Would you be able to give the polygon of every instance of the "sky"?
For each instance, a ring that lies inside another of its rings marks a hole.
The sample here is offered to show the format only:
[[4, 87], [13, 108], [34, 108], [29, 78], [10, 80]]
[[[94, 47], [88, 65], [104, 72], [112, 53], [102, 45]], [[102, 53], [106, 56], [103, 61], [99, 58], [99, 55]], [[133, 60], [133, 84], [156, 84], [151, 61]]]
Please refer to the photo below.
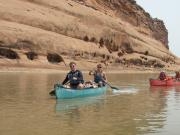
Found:
[[180, 29], [179, 27], [180, 25], [180, 0], [136, 0], [137, 4], [139, 5], [147, 12], [152, 16], [150, 17], [157, 18], [163, 20], [164, 23], [168, 31], [169, 48], [172, 53], [179, 57], [180, 57], [180, 33], [178, 33]]

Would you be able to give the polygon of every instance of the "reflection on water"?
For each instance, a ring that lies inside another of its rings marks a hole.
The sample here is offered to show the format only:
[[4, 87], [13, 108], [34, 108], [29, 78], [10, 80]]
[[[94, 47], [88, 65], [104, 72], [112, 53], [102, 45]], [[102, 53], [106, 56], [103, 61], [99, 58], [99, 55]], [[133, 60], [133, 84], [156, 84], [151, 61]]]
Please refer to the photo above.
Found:
[[101, 105], [103, 103], [104, 97], [105, 96], [97, 96], [93, 97], [88, 97], [82, 98], [66, 99], [60, 99], [56, 100], [56, 104], [55, 109], [57, 113], [63, 111], [71, 110], [76, 109], [80, 109], [78, 108], [87, 106], [96, 105]]
[[[180, 113], [180, 109], [176, 108], [180, 105], [180, 97], [176, 95], [180, 95], [179, 91], [180, 87], [179, 86], [175, 87], [171, 86], [172, 87], [168, 86], [166, 87], [150, 87], [150, 91], [152, 92], [153, 99], [156, 98], [158, 98], [154, 101], [158, 101], [157, 104], [161, 104], [162, 108], [160, 112], [158, 113], [153, 114], [153, 117], [156, 116], [158, 121], [159, 122], [153, 123], [152, 130], [153, 128], [152, 132], [149, 132], [150, 135], [150, 133], [154, 135], [154, 134], [161, 135], [170, 135], [168, 134], [178, 135], [180, 130], [178, 129], [179, 125], [178, 121], [176, 120], [180, 118], [179, 113]], [[162, 127], [159, 128], [160, 122], [160, 120], [164, 120], [162, 119], [166, 120], [162, 123]], [[155, 123], [156, 124], [158, 123], [158, 126], [154, 127]], [[150, 122], [151, 121], [155, 119], [150, 118]], [[157, 129], [158, 128], [160, 129]]]
[[[116, 86], [121, 89], [115, 94], [109, 87], [109, 91], [106, 96], [81, 98], [66, 100], [57, 100], [49, 96], [49, 92], [53, 88], [53, 84], [63, 80], [65, 74], [27, 73], [0, 73], [0, 134], [5, 135], [18, 135], [23, 134], [30, 135], [34, 134], [39, 135], [47, 135], [51, 134], [56, 135], [67, 135], [71, 134], [86, 135], [96, 134], [101, 135], [128, 135], [144, 134], [163, 135], [178, 135], [180, 131], [179, 129], [180, 121], [180, 87], [150, 87], [149, 84], [148, 79], [157, 76], [156, 74], [109, 74], [107, 75], [111, 85]], [[85, 79], [90, 79], [90, 76], [85, 75]]]

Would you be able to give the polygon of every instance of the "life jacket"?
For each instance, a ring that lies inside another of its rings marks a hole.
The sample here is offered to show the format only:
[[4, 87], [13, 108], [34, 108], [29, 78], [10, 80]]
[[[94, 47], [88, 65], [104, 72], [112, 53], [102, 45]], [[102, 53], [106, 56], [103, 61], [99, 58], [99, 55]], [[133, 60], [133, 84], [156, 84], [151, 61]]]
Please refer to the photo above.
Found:
[[[78, 85], [80, 83], [84, 83], [83, 77], [81, 71], [77, 70], [76, 71], [72, 72], [74, 71], [71, 71], [67, 74], [68, 78], [69, 82], [70, 80], [70, 85]], [[78, 79], [73, 79], [74, 77]]]
[[104, 82], [104, 76], [103, 78], [104, 74], [103, 72], [101, 73], [100, 73], [96, 71], [95, 70], [94, 77], [94, 81], [95, 83]]

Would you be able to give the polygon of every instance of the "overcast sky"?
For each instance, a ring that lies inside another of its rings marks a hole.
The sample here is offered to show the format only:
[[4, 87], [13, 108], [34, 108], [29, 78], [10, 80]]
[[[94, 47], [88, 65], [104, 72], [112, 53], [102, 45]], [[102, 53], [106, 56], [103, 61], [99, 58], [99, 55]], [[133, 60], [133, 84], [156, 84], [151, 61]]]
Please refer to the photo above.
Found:
[[180, 25], [180, 0], [136, 0], [137, 4], [139, 5], [146, 11], [154, 18], [158, 18], [164, 21], [166, 27], [168, 31], [169, 41], [169, 47], [171, 52], [177, 56], [180, 57], [180, 33], [178, 33], [180, 29], [179, 27]]

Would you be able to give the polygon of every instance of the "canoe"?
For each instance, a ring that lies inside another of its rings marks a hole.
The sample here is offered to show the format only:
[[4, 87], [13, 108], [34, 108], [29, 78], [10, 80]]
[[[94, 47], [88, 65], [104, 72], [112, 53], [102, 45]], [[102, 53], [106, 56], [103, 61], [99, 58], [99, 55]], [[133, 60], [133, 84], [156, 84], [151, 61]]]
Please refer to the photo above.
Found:
[[57, 99], [66, 99], [71, 98], [84, 97], [93, 96], [105, 94], [107, 89], [107, 86], [99, 87], [95, 88], [91, 88], [77, 89], [65, 88], [61, 85], [57, 85], [56, 83], [55, 88], [55, 95]]
[[180, 81], [179, 81], [175, 79], [162, 80], [156, 79], [149, 79], [150, 85], [151, 86], [175, 86], [180, 85]]

